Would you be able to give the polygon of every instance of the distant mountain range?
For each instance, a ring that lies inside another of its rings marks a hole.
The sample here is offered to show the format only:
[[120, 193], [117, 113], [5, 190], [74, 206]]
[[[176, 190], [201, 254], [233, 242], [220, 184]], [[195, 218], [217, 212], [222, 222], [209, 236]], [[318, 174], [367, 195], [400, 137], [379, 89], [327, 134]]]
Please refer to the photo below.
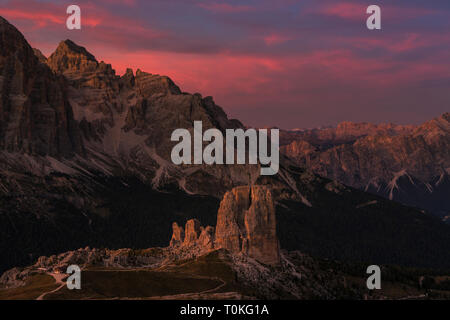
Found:
[[283, 132], [283, 143], [282, 152], [295, 160], [297, 164], [310, 168], [317, 174], [366, 191], [409, 205], [428, 210], [445, 220], [450, 216], [450, 113], [445, 113], [440, 117], [429, 121], [419, 126], [404, 126], [389, 124], [376, 125], [367, 123], [357, 123], [345, 122], [340, 124], [335, 128]]
[[[304, 168], [287, 157], [282, 157], [278, 174], [274, 176], [259, 176], [259, 165], [204, 165], [174, 166], [170, 160], [170, 152], [174, 144], [169, 138], [175, 128], [193, 129], [193, 121], [202, 120], [204, 129], [245, 128], [240, 121], [228, 118], [225, 112], [209, 97], [183, 92], [169, 77], [129, 70], [119, 77], [108, 63], [98, 62], [90, 52], [69, 40], [61, 42], [54, 53], [47, 58], [30, 46], [21, 33], [0, 16], [0, 256], [0, 272], [15, 266], [33, 264], [39, 256], [55, 254], [88, 246], [99, 248], [146, 248], [164, 245], [170, 240], [172, 221], [184, 225], [187, 220], [196, 218], [206, 225], [214, 225], [219, 202], [223, 195], [234, 187], [248, 184], [269, 186], [272, 191], [276, 207], [277, 231], [282, 249], [299, 250], [319, 257], [375, 263], [386, 263], [425, 267], [450, 268], [450, 228], [434, 216], [320, 176], [330, 176], [327, 171], [321, 172], [308, 160]], [[416, 171], [406, 169], [409, 175], [420, 179], [441, 167], [448, 168], [442, 154], [448, 154], [448, 144], [432, 135], [419, 134], [419, 129], [394, 127], [383, 130], [398, 132], [385, 139], [404, 139], [410, 135], [417, 145], [396, 153], [406, 164], [412, 149], [422, 158]], [[355, 141], [367, 139], [380, 147], [366, 157], [381, 158], [391, 162], [390, 153], [385, 153], [388, 143], [378, 136], [368, 136]], [[349, 140], [344, 144], [315, 146], [312, 141], [307, 143], [319, 154], [336, 149], [353, 147], [357, 142]], [[428, 146], [434, 140], [443, 150], [430, 158]], [[287, 143], [303, 143], [296, 131]], [[360, 177], [343, 183], [359, 187], [353, 180], [365, 185]], [[301, 163], [301, 156], [292, 156]], [[399, 165], [398, 173], [406, 168]]]

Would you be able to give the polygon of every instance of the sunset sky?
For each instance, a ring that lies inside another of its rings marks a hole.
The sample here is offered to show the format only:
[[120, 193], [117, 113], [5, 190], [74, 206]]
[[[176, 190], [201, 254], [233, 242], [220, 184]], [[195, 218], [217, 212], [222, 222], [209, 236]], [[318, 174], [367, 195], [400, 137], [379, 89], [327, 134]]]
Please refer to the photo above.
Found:
[[[46, 0], [0, 0], [0, 15], [6, 18], [22, 32], [33, 47], [37, 47], [47, 56], [53, 52], [60, 41], [68, 38], [85, 47], [100, 61], [110, 62], [119, 75], [128, 67], [170, 76], [184, 91], [213, 96], [216, 102], [232, 117], [237, 117], [247, 125], [298, 128], [332, 125], [344, 120], [357, 121], [408, 123], [420, 123], [450, 110], [450, 0], [397, 0], [393, 1], [319, 0], [145, 0], [52, 1]], [[371, 4], [379, 4], [382, 10], [382, 31], [369, 31], [366, 27], [366, 7]], [[70, 31], [65, 28], [66, 9], [69, 4], [79, 4], [82, 12], [82, 29]]]

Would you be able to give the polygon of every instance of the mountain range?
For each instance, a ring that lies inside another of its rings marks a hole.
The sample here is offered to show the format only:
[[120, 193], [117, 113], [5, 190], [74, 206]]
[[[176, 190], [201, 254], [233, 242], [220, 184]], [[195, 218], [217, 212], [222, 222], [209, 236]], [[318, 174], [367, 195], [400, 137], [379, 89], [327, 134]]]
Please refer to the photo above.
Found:
[[318, 174], [340, 182], [344, 184], [412, 206], [426, 210], [445, 220], [449, 219], [450, 209], [450, 113], [446, 113], [441, 116], [418, 126], [404, 126], [389, 124], [376, 125], [367, 123], [357, 123], [345, 122], [341, 123], [335, 128], [331, 128], [284, 132], [282, 152], [294, 159], [298, 165], [306, 166]]
[[[239, 121], [228, 117], [212, 98], [184, 92], [168, 77], [129, 69], [121, 76], [117, 75], [110, 65], [99, 61], [84, 48], [69, 40], [62, 41], [48, 58], [32, 47], [15, 27], [0, 17], [0, 256], [0, 272], [12, 267], [34, 264], [39, 256], [55, 254], [88, 246], [98, 248], [147, 248], [165, 245], [170, 239], [173, 221], [183, 226], [189, 219], [197, 219], [208, 225], [214, 226], [221, 198], [234, 187], [246, 185], [262, 185], [270, 187], [276, 208], [277, 232], [281, 249], [298, 250], [321, 258], [381, 264], [394, 264], [445, 269], [450, 267], [450, 227], [431, 214], [364, 191], [350, 180], [338, 182], [309, 163], [301, 163], [302, 156], [281, 157], [279, 174], [272, 176], [259, 176], [259, 165], [192, 165], [174, 166], [170, 160], [170, 152], [174, 144], [169, 138], [175, 128], [193, 129], [193, 121], [202, 120], [204, 130], [214, 128], [221, 130], [246, 127]], [[443, 159], [438, 165], [426, 157], [429, 148], [422, 140], [426, 138], [444, 148], [446, 144], [425, 129], [424, 135], [414, 135], [416, 128], [384, 128], [392, 134], [389, 139], [395, 140], [410, 134], [418, 154], [422, 154], [430, 169], [421, 174], [432, 174], [438, 166], [449, 168]], [[373, 157], [387, 157], [381, 138], [361, 137], [379, 145]], [[348, 141], [338, 146], [323, 146], [324, 151], [354, 145]], [[298, 133], [287, 133], [295, 138], [288, 143], [298, 143]]]

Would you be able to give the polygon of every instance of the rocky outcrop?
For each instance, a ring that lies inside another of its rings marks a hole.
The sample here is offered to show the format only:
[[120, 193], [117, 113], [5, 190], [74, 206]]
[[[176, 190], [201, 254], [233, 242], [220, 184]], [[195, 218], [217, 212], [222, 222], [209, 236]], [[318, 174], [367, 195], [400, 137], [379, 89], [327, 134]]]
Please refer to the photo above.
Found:
[[210, 249], [226, 249], [233, 254], [242, 253], [265, 264], [275, 265], [280, 262], [279, 244], [276, 233], [276, 227], [275, 208], [270, 189], [265, 186], [240, 186], [233, 189], [225, 194], [219, 209], [217, 219], [216, 231], [214, 234], [214, 228], [209, 226], [204, 229], [196, 219], [188, 220], [185, 227], [185, 236], [183, 241], [181, 226], [174, 222], [172, 239], [170, 243], [170, 247], [199, 247], [201, 252]]
[[170, 243], [170, 248], [186, 248], [197, 247], [201, 249], [201, 251], [212, 249], [214, 248], [214, 240], [215, 236], [214, 232], [214, 228], [210, 226], [205, 227], [201, 226], [200, 222], [196, 219], [189, 219], [185, 225], [185, 229], [181, 228], [175, 221], [172, 225], [173, 232], [172, 237]]
[[160, 263], [166, 257], [162, 248], [152, 248], [139, 250], [127, 249], [129, 248], [115, 250], [91, 248], [86, 247], [47, 257], [45, 256], [39, 257], [37, 261], [33, 266], [36, 270], [36, 268], [48, 271], [65, 272], [67, 267], [74, 264], [78, 265], [81, 267], [85, 265], [96, 266], [125, 267], [137, 266], [142, 267]]
[[0, 277], [0, 287], [5, 288], [9, 288], [18, 287], [24, 285], [29, 273], [27, 270], [23, 270], [19, 268], [16, 267], [4, 272]]

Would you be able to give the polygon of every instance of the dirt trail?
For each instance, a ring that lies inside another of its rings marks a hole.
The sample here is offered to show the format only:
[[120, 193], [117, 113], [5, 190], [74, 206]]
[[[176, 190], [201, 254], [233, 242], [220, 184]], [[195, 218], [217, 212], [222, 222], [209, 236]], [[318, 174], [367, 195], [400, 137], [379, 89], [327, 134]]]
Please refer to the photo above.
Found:
[[67, 274], [59, 273], [46, 273], [51, 276], [55, 279], [55, 283], [58, 284], [60, 284], [60, 286], [55, 289], [44, 293], [39, 296], [36, 300], [43, 300], [46, 295], [50, 293], [53, 293], [59, 290], [67, 284], [62, 280], [67, 276]]
[[200, 292], [197, 294], [202, 294], [209, 293], [217, 291], [226, 285], [227, 283], [223, 280], [219, 278], [215, 277], [204, 277], [205, 279], [216, 280], [222, 282], [220, 285], [214, 288]]

